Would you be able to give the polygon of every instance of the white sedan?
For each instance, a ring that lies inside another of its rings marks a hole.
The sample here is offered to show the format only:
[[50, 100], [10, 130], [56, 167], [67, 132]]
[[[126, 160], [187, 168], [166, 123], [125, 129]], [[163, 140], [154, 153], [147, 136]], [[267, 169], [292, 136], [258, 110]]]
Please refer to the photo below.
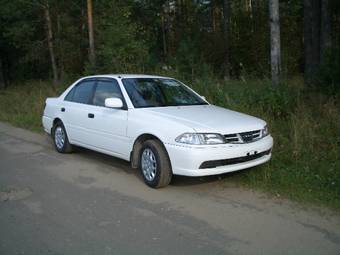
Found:
[[57, 151], [61, 153], [67, 153], [72, 151], [72, 145], [84, 147], [130, 161], [133, 168], [139, 168], [146, 184], [155, 189], [169, 184], [173, 175], [198, 176], [215, 175], [239, 170], [255, 166], [266, 162], [270, 159], [273, 140], [270, 135], [265, 121], [254, 117], [209, 104], [204, 98], [182, 83], [174, 79], [166, 77], [143, 75], [100, 75], [81, 78], [77, 81], [58, 97], [54, 98], [47, 98], [42, 120], [44, 130], [52, 136]]

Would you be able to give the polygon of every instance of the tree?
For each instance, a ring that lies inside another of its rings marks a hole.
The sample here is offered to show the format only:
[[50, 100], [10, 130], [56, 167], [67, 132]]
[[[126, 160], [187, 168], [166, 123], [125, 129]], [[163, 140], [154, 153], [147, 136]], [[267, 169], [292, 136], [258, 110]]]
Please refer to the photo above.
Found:
[[[241, 78], [249, 76], [261, 78], [268, 76], [272, 71], [274, 84], [279, 84], [281, 67], [284, 73], [296, 75], [304, 73], [307, 83], [316, 81], [321, 84], [322, 77], [334, 77], [340, 57], [339, 0], [188, 0], [79, 0], [67, 1], [45, 0], [20, 0], [12, 1], [0, 0], [0, 56], [3, 74], [6, 85], [17, 79], [47, 79], [49, 74], [56, 81], [68, 76], [79, 76], [84, 73], [103, 72], [158, 72], [163, 65], [185, 76], [195, 77], [210, 72], [225, 78]], [[334, 78], [329, 78], [325, 83], [333, 83]], [[271, 58], [271, 69], [267, 67]]]
[[96, 25], [97, 36], [96, 39], [97, 44], [96, 53], [96, 71], [110, 73], [144, 72], [144, 64], [148, 57], [148, 49], [145, 43], [145, 39], [137, 36], [139, 34], [140, 28], [137, 24], [131, 21], [131, 7], [127, 5], [125, 0], [117, 0], [115, 1], [103, 1], [101, 5], [98, 5], [95, 12], [94, 21]]
[[280, 81], [281, 63], [281, 56], [280, 35], [280, 31], [279, 10], [279, 0], [269, 0], [269, 5], [270, 27], [270, 35], [271, 55], [271, 70], [272, 82], [274, 86], [278, 86]]
[[229, 33], [229, 15], [230, 7], [229, 0], [223, 0], [223, 24], [224, 52], [224, 67], [225, 65], [224, 72], [224, 77], [225, 79], [229, 79], [230, 77], [230, 52]]
[[93, 68], [95, 65], [95, 56], [94, 39], [93, 20], [93, 15], [92, 0], [87, 0], [87, 4], [88, 22], [88, 27], [89, 45], [89, 58], [90, 64]]
[[320, 42], [320, 60], [321, 64], [324, 64], [326, 60], [328, 51], [330, 50], [331, 46], [331, 22], [330, 7], [329, 0], [321, 0], [321, 13]]
[[3, 72], [2, 62], [0, 58], [0, 89], [4, 89], [5, 87], [5, 82]]
[[51, 64], [53, 75], [53, 83], [55, 86], [58, 82], [58, 74], [56, 62], [55, 57], [53, 40], [53, 36], [52, 25], [50, 15], [49, 6], [47, 2], [46, 5], [42, 8], [44, 8], [44, 12], [46, 24], [47, 38], [48, 47], [50, 56]]
[[166, 59], [167, 55], [167, 41], [166, 32], [165, 17], [164, 17], [165, 15], [163, 11], [161, 15], [162, 32], [162, 37], [163, 53], [163, 58]]
[[318, 71], [320, 62], [320, 0], [304, 0], [304, 61], [304, 69], [305, 81], [307, 84], [311, 84], [315, 82], [316, 75]]

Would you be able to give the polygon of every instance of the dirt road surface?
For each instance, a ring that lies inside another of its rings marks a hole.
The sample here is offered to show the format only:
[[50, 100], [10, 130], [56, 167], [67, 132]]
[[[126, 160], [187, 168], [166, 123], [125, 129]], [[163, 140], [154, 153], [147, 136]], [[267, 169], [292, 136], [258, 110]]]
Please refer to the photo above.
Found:
[[135, 170], [130, 168], [128, 163], [108, 156], [79, 148], [76, 153], [65, 155], [54, 152], [50, 138], [46, 135], [41, 135], [0, 123], [0, 255], [21, 254], [102, 254], [224, 254], [340, 254], [340, 216], [326, 209], [310, 208], [281, 199], [268, 197], [267, 195], [235, 186], [228, 182], [229, 175], [201, 178], [176, 177], [170, 186], [159, 190], [153, 190], [143, 184], [140, 174]]

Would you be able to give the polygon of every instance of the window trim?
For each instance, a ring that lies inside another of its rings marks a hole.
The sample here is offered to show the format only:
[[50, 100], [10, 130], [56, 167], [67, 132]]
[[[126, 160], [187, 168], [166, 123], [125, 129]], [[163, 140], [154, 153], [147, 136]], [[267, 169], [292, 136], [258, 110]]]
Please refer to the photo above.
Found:
[[[97, 86], [98, 81], [104, 81], [109, 82], [116, 81], [118, 86], [118, 88], [122, 97], [123, 107], [117, 110], [128, 110], [127, 104], [123, 93], [118, 80], [114, 78], [106, 77], [97, 77], [95, 78], [86, 78], [81, 80], [71, 88], [71, 89], [64, 98], [63, 101], [65, 101], [78, 104], [83, 104], [98, 107], [102, 107], [107, 108], [109, 107], [94, 105], [93, 102], [94, 97]], [[87, 81], [93, 81], [94, 83], [90, 97], [88, 103], [82, 103], [73, 101], [74, 93], [75, 89], [82, 83], [85, 82], [89, 82]], [[72, 100], [66, 100], [66, 99], [70, 93], [73, 93], [71, 99]]]
[[[187, 85], [178, 80], [173, 78], [163, 77], [155, 77], [157, 78], [151, 77], [147, 77], [143, 78], [137, 77], [133, 77], [129, 78], [122, 78], [121, 81], [124, 89], [125, 89], [127, 96], [129, 99], [132, 105], [135, 109], [151, 108], [164, 107], [169, 107], [188, 106], [207, 105], [211, 105], [204, 99], [203, 99], [201, 95], [200, 95], [190, 87]], [[132, 100], [125, 86], [124, 80], [128, 80], [129, 79], [168, 79], [173, 80], [177, 82], [183, 86], [188, 90], [197, 96], [197, 97], [202, 99], [204, 103], [200, 104], [177, 105], [159, 106], [136, 106]]]
[[[72, 87], [72, 89], [68, 92], [66, 96], [65, 96], [63, 101], [65, 101], [73, 103], [89, 105], [93, 105], [90, 102], [93, 100], [94, 90], [96, 86], [97, 80], [93, 78], [87, 78], [80, 81]], [[74, 99], [74, 92], [76, 88], [84, 82], [90, 82], [88, 81], [92, 81], [94, 82], [90, 97], [89, 98], [88, 102], [86, 103], [75, 102]], [[66, 100], [66, 99], [70, 93], [73, 93], [71, 99], [72, 100]]]

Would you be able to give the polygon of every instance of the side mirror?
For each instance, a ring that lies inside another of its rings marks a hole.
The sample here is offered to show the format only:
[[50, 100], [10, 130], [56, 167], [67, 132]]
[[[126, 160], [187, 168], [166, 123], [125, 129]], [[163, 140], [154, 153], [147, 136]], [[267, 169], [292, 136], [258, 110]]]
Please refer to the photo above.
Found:
[[121, 99], [119, 98], [106, 98], [105, 101], [105, 107], [112, 108], [114, 108], [119, 109], [123, 107], [123, 103]]

